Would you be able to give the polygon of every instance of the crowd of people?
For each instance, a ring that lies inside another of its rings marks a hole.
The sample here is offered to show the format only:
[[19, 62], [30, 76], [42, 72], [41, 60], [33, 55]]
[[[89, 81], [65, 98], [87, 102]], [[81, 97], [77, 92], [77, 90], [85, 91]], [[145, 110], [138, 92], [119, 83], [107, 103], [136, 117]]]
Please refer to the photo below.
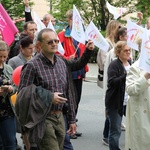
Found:
[[[1, 37], [0, 49], [1, 67], [1, 75], [11, 81], [8, 85], [1, 86], [0, 90], [1, 96], [1, 107], [0, 111], [1, 117], [1, 129], [4, 132], [0, 132], [0, 143], [1, 149], [16, 150], [22, 149], [17, 143], [16, 132], [21, 132], [24, 145], [24, 149], [28, 150], [41, 149], [57, 150], [68, 149], [73, 150], [73, 147], [70, 141], [70, 138], [75, 139], [83, 133], [76, 132], [77, 113], [78, 107], [81, 97], [83, 79], [87, 71], [87, 64], [91, 56], [95, 46], [91, 40], [87, 41], [87, 45], [83, 45], [71, 38], [70, 34], [72, 27], [73, 10], [69, 10], [66, 14], [69, 26], [66, 28], [66, 32], [63, 31], [58, 34], [60, 40], [58, 40], [56, 32], [48, 28], [46, 28], [37, 33], [37, 25], [32, 19], [31, 12], [28, 0], [24, 0], [25, 10], [25, 18], [24, 31], [20, 33], [19, 41], [15, 42], [13, 46], [9, 49], [2, 36]], [[21, 73], [19, 86], [15, 86], [11, 78], [13, 72], [18, 66], [23, 66]], [[45, 14], [42, 20], [46, 27], [50, 21], [55, 25], [55, 18], [50, 14]], [[48, 110], [43, 112], [39, 107], [34, 105], [35, 97], [32, 97], [32, 90], [27, 90], [34, 87], [35, 87], [35, 93], [40, 99], [35, 99], [42, 103], [39, 105], [43, 108], [41, 109]], [[10, 96], [17, 92], [17, 98], [15, 107], [11, 104]], [[63, 56], [58, 53], [58, 43], [60, 42], [64, 48], [65, 52]], [[11, 123], [13, 125], [8, 128], [5, 128]], [[27, 113], [23, 108], [28, 108]], [[36, 113], [34, 115], [34, 109], [36, 109]], [[7, 132], [4, 137], [5, 130], [7, 130]], [[26, 90], [25, 95], [23, 95], [25, 89]], [[31, 103], [29, 108], [29, 106], [27, 102]], [[72, 46], [68, 46], [70, 42]], [[30, 127], [28, 125], [30, 121]], [[26, 97], [29, 96], [29, 99]]]
[[[16, 42], [9, 48], [0, 31], [0, 150], [21, 150], [21, 147], [17, 144], [16, 132], [21, 133], [24, 145], [24, 149], [29, 150], [73, 150], [73, 146], [70, 140], [82, 135], [82, 133], [78, 132], [76, 122], [78, 121], [77, 116], [82, 93], [82, 84], [88, 70], [87, 64], [91, 57], [95, 47], [92, 41], [88, 40], [86, 44], [82, 44], [71, 37], [73, 10], [68, 10], [66, 14], [68, 25], [64, 30], [58, 33], [48, 28], [43, 29], [37, 33], [37, 25], [32, 18], [28, 0], [23, 0], [25, 7], [25, 17], [24, 30], [20, 34], [19, 41]], [[116, 20], [111, 20], [108, 24], [106, 30], [106, 40], [109, 44], [108, 52], [99, 49], [97, 56], [97, 63], [99, 68], [97, 84], [103, 89], [103, 99], [105, 102], [105, 118], [102, 142], [112, 150], [120, 150], [119, 145], [119, 140], [122, 130], [126, 131], [125, 140], [125, 150], [148, 150], [150, 133], [149, 128], [150, 123], [149, 118], [150, 104], [149, 99], [150, 73], [142, 71], [139, 67], [139, 60], [134, 61], [134, 51], [127, 44], [127, 28]], [[22, 65], [19, 85], [15, 85], [12, 80], [13, 70]], [[47, 28], [50, 21], [55, 25], [55, 18], [50, 14], [45, 14], [42, 21]], [[64, 49], [64, 56], [58, 52], [58, 45], [60, 41]], [[11, 101], [11, 96], [17, 92], [16, 104], [14, 106]], [[139, 20], [137, 24], [141, 25], [142, 13], [138, 13]], [[122, 121], [123, 115], [126, 116], [126, 127]], [[150, 23], [148, 18], [146, 27], [149, 29]], [[138, 45], [140, 47], [141, 40]]]
[[[104, 124], [103, 137], [102, 141], [107, 147], [108, 145], [110, 150], [120, 150], [119, 145], [119, 139], [121, 134], [121, 130], [125, 131], [125, 150], [148, 150], [149, 143], [147, 139], [150, 137], [150, 133], [148, 127], [150, 124], [148, 115], [149, 113], [149, 107], [150, 107], [148, 90], [149, 88], [149, 77], [150, 73], [143, 71], [139, 66], [139, 59], [141, 48], [142, 37], [138, 40], [139, 50], [139, 54], [135, 55], [135, 50], [131, 49], [127, 44], [127, 28], [123, 27], [117, 20], [113, 20], [108, 23], [106, 30], [106, 39], [109, 43], [109, 47], [108, 52], [104, 52], [100, 48], [97, 55], [97, 61], [99, 69], [98, 72], [97, 85], [103, 89], [103, 93], [104, 97], [103, 98], [105, 102], [106, 115], [106, 119]], [[143, 26], [142, 24], [143, 14], [140, 12], [137, 13], [138, 20], [137, 24]], [[149, 18], [148, 18], [145, 26], [148, 31], [150, 26], [149, 22]], [[126, 127], [122, 122], [123, 115], [126, 116]]]

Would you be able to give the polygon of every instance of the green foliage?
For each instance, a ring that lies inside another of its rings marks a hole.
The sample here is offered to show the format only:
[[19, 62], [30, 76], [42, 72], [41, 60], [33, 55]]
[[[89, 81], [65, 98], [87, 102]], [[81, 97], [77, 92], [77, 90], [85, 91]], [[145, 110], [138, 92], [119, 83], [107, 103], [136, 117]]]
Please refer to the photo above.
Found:
[[[70, 9], [73, 9], [73, 4], [76, 6], [80, 14], [84, 21], [84, 24], [87, 25], [89, 24], [91, 20], [92, 20], [99, 30], [100, 30], [104, 37], [105, 37], [105, 33], [106, 27], [109, 21], [113, 19], [113, 15], [109, 13], [107, 8], [106, 5], [106, 0], [49, 0], [52, 1], [53, 9], [52, 11], [54, 16], [59, 20], [64, 21], [66, 21], [65, 16], [66, 12]], [[145, 24], [145, 21], [148, 16], [150, 16], [150, 9], [149, 4], [150, 6], [150, 0], [135, 0], [137, 1], [131, 0], [108, 0], [108, 1], [112, 6], [119, 7], [123, 7], [128, 8], [128, 12], [117, 20], [123, 24], [126, 24], [126, 21], [122, 19], [124, 16], [130, 13], [135, 12], [141, 11], [143, 14], [143, 19], [144, 17], [142, 24]], [[136, 21], [137, 21], [137, 18], [132, 18]], [[94, 57], [93, 60], [95, 59]]]
[[[13, 20], [17, 19], [25, 17], [24, 16], [24, 7], [23, 0], [0, 0], [1, 3], [9, 15], [12, 19]], [[16, 25], [19, 30], [22, 31], [23, 27], [22, 29], [22, 23], [17, 23]]]
[[24, 6], [22, 2], [22, 0], [2, 0], [0, 1], [3, 6], [9, 15], [12, 19], [23, 17], [24, 17], [24, 12], [23, 14], [24, 10]]
[[76, 7], [81, 8], [82, 4], [83, 4], [83, 0], [54, 0], [56, 1], [52, 0], [54, 1], [50, 0], [46, 0], [49, 1], [51, 4], [52, 2], [52, 12], [51, 12], [55, 17], [56, 18], [61, 21], [66, 21], [66, 17], [65, 15], [67, 11], [73, 8], [73, 4], [77, 5], [76, 6]]
[[[85, 25], [88, 25], [91, 20], [92, 20], [99, 30], [104, 31], [106, 30], [106, 27], [109, 21], [113, 19], [113, 15], [110, 14], [106, 6], [106, 1], [104, 0], [54, 0], [46, 0], [52, 2], [52, 13], [57, 19], [62, 21], [66, 21], [65, 16], [66, 12], [70, 9], [73, 9], [73, 5], [75, 5], [80, 13], [80, 14], [84, 21]], [[116, 0], [116, 2], [113, 1], [115, 0], [109, 0], [109, 3], [114, 6], [117, 7], [125, 7], [130, 6], [130, 10], [127, 12], [130, 13], [134, 11], [135, 11], [135, 1], [131, 0], [121, 0], [121, 2], [120, 4], [120, 0]], [[123, 22], [120, 17], [119, 21]]]
[[92, 63], [96, 63], [97, 62], [96, 57], [97, 59], [97, 55], [99, 48], [97, 47], [95, 47], [93, 54], [90, 59], [89, 62]]
[[[24, 7], [25, 9], [23, 2], [23, 0], [0, 0], [1, 3], [9, 15], [12, 19], [13, 20], [17, 19], [24, 18]], [[16, 23], [16, 25], [20, 32], [21, 31], [23, 30], [23, 22], [20, 22]], [[31, 6], [33, 4], [32, 2]]]
[[150, 9], [149, 4], [150, 6], [150, 0], [139, 0], [137, 4], [136, 5], [137, 10], [143, 13], [143, 17], [142, 24], [146, 24], [146, 18], [150, 17]]

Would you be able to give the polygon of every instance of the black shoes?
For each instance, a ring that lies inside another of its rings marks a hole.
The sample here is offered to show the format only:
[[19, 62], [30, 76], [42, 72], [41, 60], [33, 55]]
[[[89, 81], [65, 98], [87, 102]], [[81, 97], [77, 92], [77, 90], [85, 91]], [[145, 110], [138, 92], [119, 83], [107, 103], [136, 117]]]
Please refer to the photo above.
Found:
[[76, 138], [82, 136], [82, 133], [78, 132], [77, 131], [74, 135], [70, 135], [70, 139], [78, 139]]
[[109, 146], [108, 138], [103, 138], [102, 141], [104, 145]]
[[82, 136], [82, 133], [78, 132], [77, 132], [74, 134], [78, 137]]
[[16, 150], [22, 150], [22, 147], [17, 144], [16, 146]]
[[74, 135], [70, 135], [70, 139], [77, 139], [77, 137], [74, 133]]

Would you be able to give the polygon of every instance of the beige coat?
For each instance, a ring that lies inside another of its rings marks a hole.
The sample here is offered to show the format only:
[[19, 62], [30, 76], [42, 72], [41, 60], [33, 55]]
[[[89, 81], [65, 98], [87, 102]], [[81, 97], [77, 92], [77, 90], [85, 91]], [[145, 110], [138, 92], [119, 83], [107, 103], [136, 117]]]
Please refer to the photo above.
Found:
[[[104, 67], [106, 59], [106, 56], [109, 51], [114, 47], [114, 45], [107, 37], [106, 40], [109, 44], [109, 47], [107, 52], [100, 49], [99, 50], [97, 54], [97, 62], [98, 68], [100, 71], [104, 71]], [[97, 85], [102, 88], [103, 88], [103, 80], [101, 81], [100, 82], [99, 78], [97, 78]], [[102, 79], [104, 74], [103, 73], [99, 73], [99, 70], [98, 72], [98, 76], [102, 77]]]
[[149, 150], [150, 148], [150, 80], [146, 80], [146, 79], [144, 76], [145, 72], [138, 68], [138, 61], [131, 66], [131, 67], [127, 76], [126, 83], [126, 90], [129, 96], [130, 96], [128, 102], [127, 107], [126, 122], [126, 126], [125, 145], [125, 150], [129, 150], [129, 148], [132, 150]]

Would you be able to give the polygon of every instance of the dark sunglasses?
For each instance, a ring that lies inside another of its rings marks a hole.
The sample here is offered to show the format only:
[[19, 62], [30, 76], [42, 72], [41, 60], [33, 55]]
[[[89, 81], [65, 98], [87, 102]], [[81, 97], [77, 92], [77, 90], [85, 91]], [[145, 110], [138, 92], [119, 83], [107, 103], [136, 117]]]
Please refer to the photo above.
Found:
[[58, 39], [54, 39], [52, 40], [46, 41], [46, 44], [51, 45], [55, 43], [56, 44], [60, 43], [59, 42], [59, 40]]

